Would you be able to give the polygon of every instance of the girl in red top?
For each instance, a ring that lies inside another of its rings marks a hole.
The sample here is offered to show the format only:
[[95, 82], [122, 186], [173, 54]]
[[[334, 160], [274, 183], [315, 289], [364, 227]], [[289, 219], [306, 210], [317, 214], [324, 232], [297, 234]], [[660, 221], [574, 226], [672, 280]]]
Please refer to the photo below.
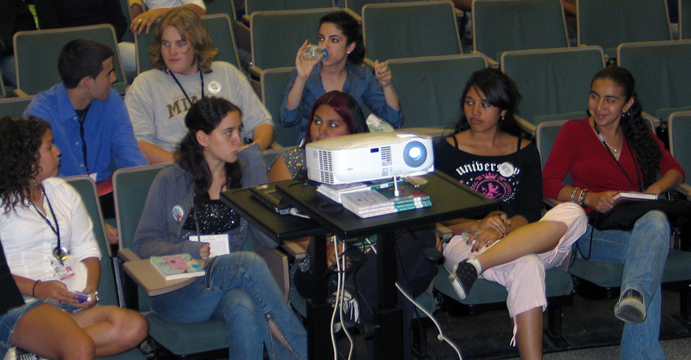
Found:
[[[543, 172], [543, 196], [563, 201], [576, 202], [590, 211], [606, 212], [614, 206], [613, 196], [620, 190], [636, 191], [658, 194], [674, 188], [684, 181], [684, 171], [654, 135], [641, 115], [642, 109], [634, 90], [635, 83], [633, 77], [625, 68], [610, 66], [597, 73], [591, 84], [588, 109], [590, 117], [567, 122], [559, 132]], [[589, 225], [587, 232], [577, 241], [578, 255], [587, 259], [624, 263], [620, 300], [614, 308], [615, 315], [626, 323], [621, 345], [621, 358], [626, 359], [664, 359], [664, 353], [658, 341], [661, 309], [660, 281], [669, 247], [670, 229], [666, 216], [660, 211], [651, 211], [638, 220], [631, 231], [610, 230], [600, 231]], [[567, 173], [571, 174], [573, 186], [562, 183]]]

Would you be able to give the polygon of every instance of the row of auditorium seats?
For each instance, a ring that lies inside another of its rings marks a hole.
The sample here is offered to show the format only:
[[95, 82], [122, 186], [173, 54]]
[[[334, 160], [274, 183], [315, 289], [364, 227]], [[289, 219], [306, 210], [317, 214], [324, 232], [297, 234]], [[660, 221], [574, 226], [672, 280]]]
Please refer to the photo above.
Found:
[[[383, 60], [413, 57], [462, 54], [452, 3], [445, 1], [424, 1], [405, 3], [392, 3], [388, 1], [366, 1], [367, 5], [345, 2], [351, 11], [361, 13], [369, 59]], [[504, 51], [569, 47], [561, 2], [557, 0], [478, 0], [473, 3], [474, 50], [498, 61]], [[578, 45], [600, 45], [608, 57], [615, 57], [617, 45], [621, 43], [671, 40], [665, 0], [652, 0], [612, 1], [580, 0], [579, 5]], [[293, 66], [294, 52], [305, 37], [313, 40], [316, 36], [316, 19], [321, 14], [336, 9], [332, 7], [318, 10], [292, 10], [332, 4], [329, 0], [273, 2], [254, 2], [247, 0], [250, 35], [252, 62], [258, 78], [261, 69]], [[229, 59], [237, 57], [237, 25], [232, 23], [235, 16], [232, 0], [216, 0], [207, 2], [209, 13], [225, 13], [231, 23], [230, 37], [217, 42]], [[140, 51], [141, 65], [139, 72], [149, 67], [147, 51]], [[683, 5], [684, 0], [680, 0], [682, 30], [685, 10], [691, 7]], [[19, 87], [29, 94], [36, 93], [34, 89], [26, 88], [27, 81]], [[600, 32], [600, 25], [606, 23], [613, 31]], [[116, 65], [120, 78], [126, 80], [122, 70]], [[46, 82], [55, 80], [57, 76], [44, 77]], [[51, 52], [42, 57], [35, 57], [39, 61], [49, 56]], [[23, 68], [36, 69], [31, 63]], [[47, 71], [56, 73], [51, 67], [45, 67]], [[19, 60], [20, 65], [28, 60]], [[138, 42], [147, 43], [145, 38]], [[233, 45], [235, 54], [230, 53]]]
[[[532, 134], [539, 122], [585, 116], [583, 102], [588, 93], [591, 76], [604, 66], [603, 51], [598, 46], [517, 51], [509, 51], [502, 55], [502, 70], [516, 81], [523, 98], [519, 108], [525, 130]], [[464, 84], [470, 73], [487, 65], [486, 58], [479, 55], [449, 55], [447, 56], [412, 58], [390, 60], [389, 64], [395, 75], [396, 90], [404, 107], [406, 116], [405, 128], [448, 128], [460, 115], [459, 99]], [[687, 85], [691, 71], [691, 40], [622, 44], [618, 50], [618, 63], [631, 71], [637, 81], [637, 93], [646, 111], [655, 118], [664, 121], [674, 111], [691, 110], [691, 91]], [[60, 45], [70, 39], [89, 34], [93, 37], [100, 33], [113, 35], [109, 24], [81, 28], [21, 33], [16, 38], [18, 56], [35, 58], [38, 53], [45, 54], [41, 72], [25, 70], [23, 66], [18, 67], [23, 88], [39, 90], [50, 86], [60, 80], [45, 80], [56, 74], [44, 69], [54, 67], [46, 64], [55, 61]], [[260, 96], [274, 118], [278, 118], [280, 107], [292, 67], [271, 68], [259, 73], [261, 86]], [[204, 20], [212, 31], [212, 39], [217, 40], [233, 36], [227, 15], [205, 15]], [[276, 142], [286, 146], [294, 144], [296, 129], [282, 128], [278, 125]], [[221, 58], [237, 65], [237, 54], [230, 41], [217, 41], [227, 46], [221, 46]], [[17, 108], [27, 100], [3, 100]], [[142, 41], [151, 37], [138, 37], [138, 44], [143, 50], [147, 45]]]

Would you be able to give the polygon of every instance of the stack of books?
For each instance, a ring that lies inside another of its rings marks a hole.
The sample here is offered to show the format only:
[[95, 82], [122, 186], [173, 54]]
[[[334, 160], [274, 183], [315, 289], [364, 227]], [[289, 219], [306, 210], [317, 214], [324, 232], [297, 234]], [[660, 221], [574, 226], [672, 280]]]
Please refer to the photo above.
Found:
[[[394, 180], [381, 180], [379, 181], [372, 181], [338, 185], [322, 184], [317, 187], [317, 192], [321, 193], [335, 202], [342, 203], [342, 195], [344, 194], [357, 192], [370, 190], [383, 189], [391, 187], [393, 190]], [[404, 179], [401, 179], [396, 182], [400, 185], [404, 184]]]
[[395, 196], [394, 191], [394, 186], [389, 186], [385, 188], [379, 188], [347, 193], [340, 195], [341, 202], [345, 208], [363, 218], [366, 218], [411, 210], [428, 207], [432, 205], [431, 200], [429, 195], [419, 190], [409, 183], [404, 183], [398, 186], [399, 192], [399, 196]]

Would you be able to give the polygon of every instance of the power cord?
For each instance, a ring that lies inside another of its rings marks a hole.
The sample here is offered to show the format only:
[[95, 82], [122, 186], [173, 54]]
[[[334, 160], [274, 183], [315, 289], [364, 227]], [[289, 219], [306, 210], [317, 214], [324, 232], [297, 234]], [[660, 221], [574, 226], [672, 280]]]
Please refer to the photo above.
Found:
[[346, 260], [345, 251], [341, 254], [339, 254], [338, 247], [338, 237], [332, 236], [336, 256], [337, 278], [337, 288], [335, 298], [334, 308], [331, 319], [331, 334], [332, 348], [334, 352], [334, 359], [338, 359], [338, 351], [336, 341], [334, 327], [336, 315], [338, 311], [341, 327], [349, 341], [350, 345], [348, 357], [349, 360], [352, 358], [354, 347], [354, 341], [343, 320], [343, 301], [345, 289], [345, 270]]
[[[435, 325], [439, 333], [437, 336], [437, 341], [444, 341], [450, 345], [454, 350], [457, 353], [459, 360], [463, 360], [461, 353], [459, 349], [449, 338], [445, 336], [440, 325], [435, 317], [421, 305], [414, 300], [407, 292], [402, 289], [402, 288], [397, 281], [395, 284], [400, 293], [409, 301], [430, 318]], [[377, 254], [376, 246], [372, 246], [372, 251]], [[367, 241], [371, 244], [370, 240], [368, 238]]]

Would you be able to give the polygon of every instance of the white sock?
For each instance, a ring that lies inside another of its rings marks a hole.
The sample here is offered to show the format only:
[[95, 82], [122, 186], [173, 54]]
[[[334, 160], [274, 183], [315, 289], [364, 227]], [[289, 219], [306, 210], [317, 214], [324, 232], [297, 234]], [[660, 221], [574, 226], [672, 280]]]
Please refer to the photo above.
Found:
[[467, 261], [467, 263], [472, 264], [475, 268], [477, 272], [478, 275], [482, 273], [482, 267], [479, 261], [474, 257], [473, 258], [469, 258]]

